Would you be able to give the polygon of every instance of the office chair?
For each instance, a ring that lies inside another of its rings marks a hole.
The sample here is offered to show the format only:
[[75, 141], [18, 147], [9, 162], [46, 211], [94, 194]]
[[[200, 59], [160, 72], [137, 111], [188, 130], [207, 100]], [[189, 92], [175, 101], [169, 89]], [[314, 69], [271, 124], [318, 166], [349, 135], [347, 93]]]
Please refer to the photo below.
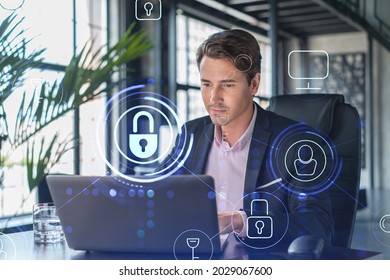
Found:
[[336, 147], [339, 158], [342, 159], [342, 169], [334, 185], [329, 188], [332, 204], [332, 212], [335, 225], [335, 233], [333, 241], [333, 246], [350, 247], [353, 231], [358, 202], [360, 175], [361, 138], [360, 125], [360, 119], [357, 110], [349, 104], [344, 103], [344, 96], [337, 94], [301, 94], [297, 95], [286, 95], [271, 97], [268, 110], [299, 122], [303, 122], [321, 131], [326, 135], [330, 137]]

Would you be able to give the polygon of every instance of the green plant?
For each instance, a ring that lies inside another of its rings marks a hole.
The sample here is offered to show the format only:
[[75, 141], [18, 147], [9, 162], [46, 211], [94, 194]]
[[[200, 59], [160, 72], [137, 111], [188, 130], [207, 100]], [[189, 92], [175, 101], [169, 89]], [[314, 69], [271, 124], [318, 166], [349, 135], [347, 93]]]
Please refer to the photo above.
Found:
[[[37, 134], [50, 124], [75, 108], [87, 102], [108, 91], [112, 85], [109, 81], [111, 76], [125, 67], [127, 63], [143, 55], [152, 45], [144, 31], [135, 31], [133, 23], [118, 42], [111, 47], [101, 46], [95, 51], [95, 44], [93, 40], [87, 42], [80, 52], [72, 58], [65, 70], [63, 78], [51, 85], [43, 84], [39, 92], [34, 91], [33, 96], [29, 98], [26, 93], [23, 94], [14, 126], [14, 135], [9, 135], [7, 140], [14, 151], [23, 144], [27, 144], [26, 161], [29, 187], [31, 191], [55, 163], [56, 164], [67, 151], [73, 148], [71, 139], [60, 140], [57, 131], [48, 142], [46, 138], [36, 142]], [[16, 40], [23, 37], [24, 30], [14, 35], [15, 29], [13, 23], [17, 16], [13, 15], [4, 20], [0, 27], [0, 72], [7, 75], [0, 77], [1, 103], [1, 108], [5, 112], [4, 101], [11, 95], [15, 88], [23, 82], [23, 76], [26, 70], [37, 66], [42, 61], [40, 57], [43, 49], [26, 56], [26, 46], [29, 41], [21, 39], [19, 44], [11, 44]], [[9, 123], [4, 112], [3, 119], [6, 123], [4, 131], [7, 135]], [[21, 18], [16, 24], [18, 26], [22, 22]], [[42, 101], [36, 103], [37, 98]]]
[[10, 96], [16, 87], [19, 87], [24, 80], [23, 78], [26, 71], [31, 68], [39, 65], [42, 61], [41, 55], [44, 51], [44, 49], [27, 53], [27, 46], [31, 40], [27, 40], [25, 37], [25, 30], [17, 31], [21, 24], [24, 18], [18, 19], [16, 14], [12, 14], [4, 19], [0, 25], [0, 105], [3, 106], [3, 102]]
[[27, 47], [30, 41], [25, 38], [25, 30], [17, 31], [20, 29], [23, 18], [18, 19], [16, 14], [11, 14], [2, 21], [0, 25], [0, 174], [0, 188], [3, 188], [4, 170], [5, 161], [2, 153], [3, 143], [4, 141], [9, 140], [8, 133], [9, 126], [7, 120], [7, 115], [4, 106], [4, 102], [14, 91], [18, 87], [23, 83], [25, 74], [27, 70], [40, 64], [42, 60], [40, 56], [45, 51], [43, 50], [34, 51], [27, 53]]

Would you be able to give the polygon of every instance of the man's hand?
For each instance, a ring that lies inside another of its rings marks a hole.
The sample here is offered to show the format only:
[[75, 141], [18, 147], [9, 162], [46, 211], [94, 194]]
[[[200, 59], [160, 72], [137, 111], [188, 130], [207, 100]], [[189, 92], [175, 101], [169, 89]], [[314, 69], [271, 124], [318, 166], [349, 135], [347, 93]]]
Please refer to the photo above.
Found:
[[244, 222], [243, 218], [239, 212], [237, 211], [221, 211], [223, 212], [218, 212], [218, 218], [220, 234], [227, 234], [231, 232], [234, 232], [239, 233], [243, 230], [244, 226]]

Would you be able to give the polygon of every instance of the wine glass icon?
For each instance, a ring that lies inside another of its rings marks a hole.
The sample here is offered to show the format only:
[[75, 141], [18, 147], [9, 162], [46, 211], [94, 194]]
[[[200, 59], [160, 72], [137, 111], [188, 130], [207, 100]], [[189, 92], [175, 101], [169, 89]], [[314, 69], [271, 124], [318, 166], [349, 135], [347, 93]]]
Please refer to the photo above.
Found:
[[192, 253], [192, 260], [199, 259], [199, 257], [195, 257], [194, 252], [195, 254], [195, 248], [197, 248], [198, 247], [200, 243], [200, 239], [199, 238], [191, 237], [186, 239], [187, 245], [190, 249], [191, 247]]

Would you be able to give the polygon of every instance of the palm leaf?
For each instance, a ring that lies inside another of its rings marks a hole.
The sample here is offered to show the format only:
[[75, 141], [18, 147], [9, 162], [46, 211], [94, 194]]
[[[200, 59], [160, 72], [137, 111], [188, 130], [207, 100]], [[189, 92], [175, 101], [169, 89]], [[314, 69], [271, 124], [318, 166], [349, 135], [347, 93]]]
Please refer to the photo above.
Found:
[[[133, 32], [134, 25], [131, 25], [123, 37], [103, 55], [99, 55], [103, 48], [99, 48], [94, 52], [93, 41], [86, 43], [79, 54], [73, 57], [65, 70], [65, 74], [59, 83], [55, 83], [49, 87], [45, 84], [41, 87], [41, 91], [39, 97], [42, 102], [37, 103], [31, 102], [25, 107], [26, 102], [22, 100], [19, 110], [18, 116], [15, 126], [15, 131], [14, 140], [15, 148], [25, 142], [48, 125], [72, 110], [74, 106], [78, 106], [91, 100], [97, 96], [107, 91], [110, 86], [107, 82], [110, 76], [119, 70], [122, 66], [140, 56], [148, 50], [153, 44], [148, 40], [145, 31], [139, 31]], [[26, 98], [25, 94], [22, 98]], [[65, 98], [63, 100], [60, 95]]]
[[30, 41], [25, 39], [25, 30], [17, 31], [24, 18], [18, 19], [16, 14], [12, 14], [4, 19], [0, 26], [0, 104], [2, 104], [23, 81], [23, 76], [28, 69], [35, 67], [42, 62], [42, 58], [40, 57], [44, 50], [33, 51], [27, 55], [27, 46]]
[[[58, 132], [48, 141], [44, 138], [38, 142], [34, 141], [34, 136], [48, 125], [69, 112], [75, 107], [87, 102], [108, 91], [114, 84], [108, 82], [113, 74], [125, 67], [127, 63], [139, 57], [152, 47], [152, 43], [147, 38], [146, 31], [134, 31], [136, 25], [132, 24], [116, 44], [110, 47], [102, 46], [96, 49], [93, 39], [86, 43], [80, 52], [73, 57], [66, 68], [62, 79], [55, 82], [51, 85], [44, 83], [39, 91], [34, 91], [31, 97], [24, 93], [18, 110], [13, 137], [7, 137], [14, 150], [23, 144], [27, 143], [26, 162], [29, 187], [31, 191], [49, 170], [58, 162], [65, 152], [73, 148], [74, 139], [67, 139], [60, 142]], [[24, 75], [26, 71], [39, 65], [42, 61], [40, 56], [44, 50], [40, 50], [29, 53], [25, 50], [30, 40], [25, 40], [25, 30], [17, 31], [23, 19], [18, 19], [14, 13], [5, 19], [0, 25], [0, 107], [4, 109], [3, 103], [24, 80]], [[35, 99], [40, 98], [38, 103]], [[1, 117], [6, 120], [5, 115]]]
[[35, 149], [36, 145], [35, 141], [29, 142], [27, 144], [26, 160], [27, 170], [27, 178], [30, 191], [43, 179], [44, 175], [48, 173], [53, 166], [58, 163], [63, 155], [68, 151], [73, 148], [74, 139], [70, 138], [64, 140], [59, 142], [59, 135], [57, 132], [50, 141], [49, 145], [45, 149], [45, 138], [42, 138], [39, 144], [39, 150], [37, 158], [35, 156]]

